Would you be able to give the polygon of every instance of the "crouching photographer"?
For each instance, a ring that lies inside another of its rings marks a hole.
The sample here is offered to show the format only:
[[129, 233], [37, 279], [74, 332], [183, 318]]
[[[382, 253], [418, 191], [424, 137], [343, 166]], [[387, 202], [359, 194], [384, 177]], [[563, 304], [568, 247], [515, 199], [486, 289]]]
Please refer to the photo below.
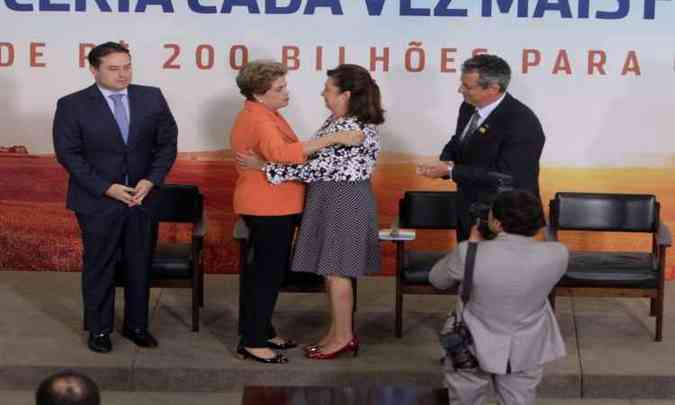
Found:
[[565, 356], [565, 348], [556, 319], [547, 298], [549, 294], [566, 270], [569, 256], [567, 249], [561, 243], [536, 241], [533, 237], [544, 225], [543, 213], [539, 199], [526, 191], [514, 190], [499, 193], [494, 200], [488, 215], [488, 226], [496, 236], [491, 240], [484, 240], [474, 226], [469, 241], [460, 242], [457, 248], [434, 265], [429, 277], [431, 284], [440, 289], [447, 289], [460, 282], [461, 299], [441, 332], [441, 342], [447, 354], [444, 364], [444, 378], [448, 391], [450, 404], [479, 405], [485, 400], [492, 384], [499, 403], [503, 405], [535, 405], [536, 389], [542, 378], [544, 363]]

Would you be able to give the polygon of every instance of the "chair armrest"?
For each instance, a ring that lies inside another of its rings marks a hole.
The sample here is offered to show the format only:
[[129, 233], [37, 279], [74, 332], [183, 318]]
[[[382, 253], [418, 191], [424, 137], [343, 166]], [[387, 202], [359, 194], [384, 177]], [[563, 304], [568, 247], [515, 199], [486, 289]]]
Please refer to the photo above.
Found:
[[671, 233], [667, 225], [660, 221], [656, 237], [657, 243], [660, 246], [672, 246], [672, 238]]
[[557, 242], [558, 240], [555, 230], [549, 225], [547, 224], [544, 228], [544, 237], [546, 241], [553, 241]]
[[207, 230], [207, 217], [206, 210], [203, 210], [201, 218], [198, 223], [195, 224], [193, 229], [193, 233], [192, 234], [193, 238], [204, 238], [206, 234]]
[[235, 224], [233, 228], [233, 239], [238, 240], [245, 240], [249, 238], [249, 236], [250, 232], [243, 219], [239, 218]]

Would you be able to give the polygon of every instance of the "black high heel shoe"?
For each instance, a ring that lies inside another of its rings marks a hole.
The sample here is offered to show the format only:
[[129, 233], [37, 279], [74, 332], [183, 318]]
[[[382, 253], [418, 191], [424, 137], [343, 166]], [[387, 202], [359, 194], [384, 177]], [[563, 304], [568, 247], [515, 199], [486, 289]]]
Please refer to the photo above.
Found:
[[269, 340], [267, 342], [267, 347], [272, 349], [281, 350], [285, 350], [295, 348], [298, 346], [298, 343], [290, 339], [286, 339], [283, 343], [279, 344]]
[[280, 353], [276, 353], [276, 356], [271, 358], [265, 358], [259, 357], [253, 354], [247, 350], [242, 346], [237, 346], [237, 353], [245, 360], [250, 360], [262, 363], [269, 364], [280, 364], [287, 363], [288, 359], [284, 355]]

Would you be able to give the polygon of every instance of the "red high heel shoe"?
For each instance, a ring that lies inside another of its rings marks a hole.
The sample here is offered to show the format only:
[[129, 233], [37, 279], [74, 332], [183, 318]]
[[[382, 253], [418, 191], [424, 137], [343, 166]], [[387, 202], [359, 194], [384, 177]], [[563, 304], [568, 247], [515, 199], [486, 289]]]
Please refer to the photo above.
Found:
[[314, 352], [320, 350], [320, 345], [318, 344], [309, 344], [311, 345], [307, 345], [303, 348], [306, 353], [309, 352]]
[[306, 357], [310, 359], [321, 360], [331, 360], [337, 358], [340, 354], [351, 353], [354, 358], [358, 355], [359, 345], [359, 340], [357, 336], [353, 336], [353, 337], [346, 345], [339, 349], [333, 352], [329, 353], [325, 353], [320, 350], [306, 352]]

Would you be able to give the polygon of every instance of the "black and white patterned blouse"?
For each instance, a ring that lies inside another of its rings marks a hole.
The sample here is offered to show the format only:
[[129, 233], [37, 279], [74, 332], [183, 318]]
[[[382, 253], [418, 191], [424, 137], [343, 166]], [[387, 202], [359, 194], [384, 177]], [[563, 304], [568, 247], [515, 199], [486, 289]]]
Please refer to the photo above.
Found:
[[354, 146], [334, 145], [322, 149], [311, 155], [305, 163], [288, 165], [268, 162], [263, 168], [269, 182], [273, 184], [277, 184], [287, 181], [315, 182], [324, 181], [361, 181], [369, 179], [374, 168], [380, 147], [380, 141], [378, 132], [375, 126], [362, 124], [354, 117], [345, 117], [337, 118], [330, 116], [313, 136], [315, 138], [331, 135], [339, 131], [354, 130], [361, 130], [366, 135], [362, 144]]

